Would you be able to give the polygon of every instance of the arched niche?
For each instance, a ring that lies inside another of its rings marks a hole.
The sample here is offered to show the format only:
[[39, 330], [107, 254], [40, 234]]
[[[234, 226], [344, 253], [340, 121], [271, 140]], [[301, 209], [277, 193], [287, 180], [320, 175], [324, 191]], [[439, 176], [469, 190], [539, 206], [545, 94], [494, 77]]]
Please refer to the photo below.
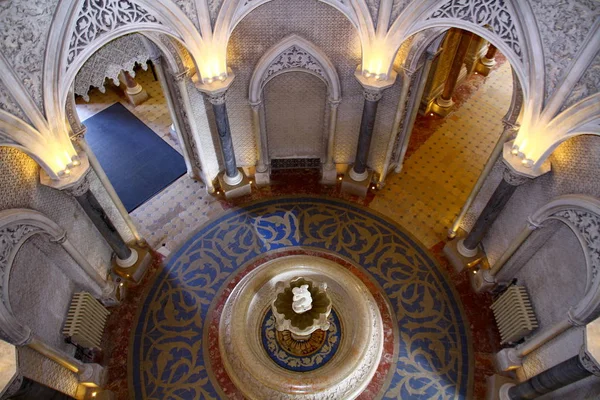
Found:
[[[325, 161], [327, 141], [326, 131], [327, 103], [327, 87], [322, 80], [312, 74], [298, 71], [278, 75], [267, 82], [263, 90], [263, 96], [265, 116], [266, 139], [268, 152], [267, 160], [302, 159], [319, 159], [321, 163]], [[299, 103], [303, 103], [303, 107], [290, 107], [290, 105]]]
[[253, 123], [259, 156], [257, 160], [257, 172], [267, 174], [270, 162], [265, 117], [264, 90], [269, 82], [280, 75], [295, 72], [310, 74], [319, 79], [326, 85], [329, 121], [323, 125], [326, 149], [322, 158], [323, 169], [335, 170], [333, 156], [333, 148], [337, 117], [337, 108], [341, 100], [341, 89], [340, 80], [333, 64], [322, 50], [305, 39], [297, 35], [290, 35], [271, 47], [261, 58], [254, 69], [249, 85], [249, 101], [253, 111]]
[[80, 268], [69, 268], [65, 265], [63, 271], [65, 275], [80, 287], [98, 297], [114, 301], [117, 289], [114, 283], [109, 282], [94, 269], [74, 246], [68, 241], [66, 231], [40, 212], [28, 209], [9, 209], [0, 211], [0, 338], [15, 345], [25, 345], [33, 338], [31, 328], [16, 316], [11, 305], [10, 286], [11, 273], [18, 253], [33, 236], [41, 236], [45, 241], [49, 241], [53, 251], [58, 250], [52, 246], [57, 245], [63, 248], [54, 254], [55, 260], [62, 264], [66, 261], [72, 266], [76, 265]]

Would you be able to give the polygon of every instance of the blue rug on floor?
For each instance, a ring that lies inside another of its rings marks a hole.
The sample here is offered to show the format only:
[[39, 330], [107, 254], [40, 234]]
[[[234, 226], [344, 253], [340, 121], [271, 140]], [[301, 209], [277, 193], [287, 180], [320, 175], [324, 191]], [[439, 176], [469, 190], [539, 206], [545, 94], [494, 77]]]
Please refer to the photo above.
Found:
[[129, 213], [186, 173], [186, 167], [183, 157], [159, 136], [129, 111], [121, 103], [117, 103], [84, 121], [84, 125], [87, 127], [86, 140], [98, 159]]

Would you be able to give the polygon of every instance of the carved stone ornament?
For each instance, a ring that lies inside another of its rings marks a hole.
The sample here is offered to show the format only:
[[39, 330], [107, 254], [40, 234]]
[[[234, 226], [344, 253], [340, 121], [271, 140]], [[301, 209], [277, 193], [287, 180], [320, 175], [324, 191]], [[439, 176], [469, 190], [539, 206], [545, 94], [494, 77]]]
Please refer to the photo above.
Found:
[[517, 30], [512, 17], [506, 4], [506, 0], [450, 0], [437, 9], [428, 19], [448, 18], [465, 20], [480, 26], [490, 26], [495, 34], [510, 47], [521, 60], [523, 59], [522, 50]]
[[75, 81], [74, 91], [78, 95], [83, 97], [85, 101], [89, 101], [88, 93], [91, 87], [97, 87], [103, 94], [105, 91], [104, 83], [106, 78], [111, 79], [116, 86], [119, 86], [119, 75], [122, 70], [129, 72], [133, 76], [135, 76], [134, 66], [139, 63], [145, 71], [148, 67], [146, 62], [151, 57], [149, 52], [140, 38], [138, 34], [132, 34], [115, 39], [104, 46], [91, 56], [84, 64], [78, 72]]
[[530, 179], [530, 178], [524, 176], [516, 173], [509, 169], [510, 168], [505, 168], [503, 174], [503, 180], [507, 182], [509, 185], [514, 186], [519, 186], [531, 180]]
[[160, 23], [156, 16], [129, 0], [84, 0], [76, 20], [75, 28], [70, 40], [67, 62], [69, 66], [83, 50], [99, 37], [122, 26], [137, 23]]
[[308, 70], [322, 77], [325, 82], [328, 82], [328, 78], [324, 72], [325, 68], [308, 52], [297, 45], [293, 45], [284, 51], [272, 61], [268, 68], [265, 72], [262, 79], [262, 87], [270, 79], [274, 76], [287, 69], [297, 68]]
[[383, 94], [383, 90], [378, 90], [364, 89], [363, 91], [363, 95], [365, 99], [365, 100], [374, 102], [378, 101], [382, 98]]

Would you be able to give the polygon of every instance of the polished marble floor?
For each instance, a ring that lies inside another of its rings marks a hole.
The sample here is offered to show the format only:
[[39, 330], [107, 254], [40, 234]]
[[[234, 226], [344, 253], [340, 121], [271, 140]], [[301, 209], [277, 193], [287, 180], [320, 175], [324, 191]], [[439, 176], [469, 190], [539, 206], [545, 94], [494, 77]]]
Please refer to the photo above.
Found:
[[[454, 299], [459, 298], [464, 307], [465, 323], [472, 333], [472, 364], [474, 381], [472, 388], [475, 398], [482, 398], [484, 391], [484, 377], [494, 371], [491, 362], [497, 337], [489, 310], [490, 298], [473, 294], [464, 275], [455, 274], [441, 254], [446, 231], [467, 195], [502, 129], [500, 121], [510, 102], [511, 87], [510, 66], [501, 62], [497, 69], [487, 78], [473, 76], [458, 90], [455, 97], [458, 106], [453, 114], [444, 119], [436, 119], [425, 116], [419, 117], [402, 173], [390, 175], [387, 185], [380, 191], [368, 195], [366, 199], [359, 199], [341, 194], [338, 187], [323, 187], [318, 185], [318, 177], [299, 172], [293, 185], [275, 185], [265, 188], [256, 188], [250, 198], [229, 202], [218, 196], [208, 196], [203, 185], [184, 176], [132, 213], [134, 219], [153, 248], [158, 250], [152, 271], [162, 270], [161, 258], [178, 249], [202, 226], [234, 208], [250, 201], [291, 194], [305, 194], [345, 199], [380, 212], [409, 232], [431, 252], [458, 291]], [[151, 97], [148, 103], [134, 108], [128, 105], [115, 88], [109, 88], [104, 95], [95, 89], [90, 104], [77, 104], [80, 117], [86, 118], [118, 101], [122, 103], [177, 150], [177, 144], [169, 133], [170, 121], [167, 108], [158, 83], [154, 81], [150, 72], [140, 71], [136, 78], [148, 91]], [[118, 398], [129, 398], [126, 377], [129, 335], [138, 307], [152, 280], [148, 277], [140, 286], [131, 289], [129, 298], [111, 322], [113, 330], [119, 339], [107, 344], [111, 377], [111, 388], [118, 393]]]

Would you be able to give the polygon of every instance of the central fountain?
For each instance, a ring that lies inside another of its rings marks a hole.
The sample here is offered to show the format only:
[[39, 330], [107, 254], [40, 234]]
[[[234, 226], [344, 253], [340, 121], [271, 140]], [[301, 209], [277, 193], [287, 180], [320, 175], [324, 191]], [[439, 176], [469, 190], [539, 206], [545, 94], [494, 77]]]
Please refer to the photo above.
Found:
[[219, 348], [224, 368], [234, 385], [249, 399], [354, 399], [367, 387], [378, 367], [383, 347], [383, 325], [377, 303], [364, 283], [346, 268], [330, 260], [314, 256], [294, 255], [268, 261], [250, 272], [235, 286], [223, 308], [219, 325]]

